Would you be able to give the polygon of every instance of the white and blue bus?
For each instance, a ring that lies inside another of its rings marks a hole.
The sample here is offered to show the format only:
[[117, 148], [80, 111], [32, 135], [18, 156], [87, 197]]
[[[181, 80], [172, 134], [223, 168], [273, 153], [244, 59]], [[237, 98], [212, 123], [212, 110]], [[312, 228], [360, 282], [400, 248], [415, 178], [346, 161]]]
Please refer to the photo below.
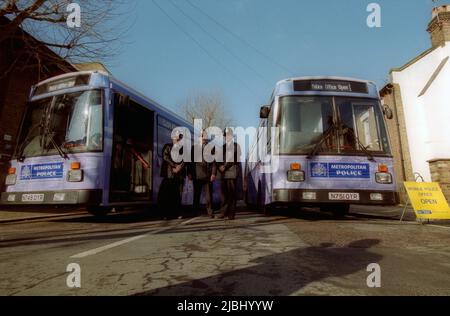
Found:
[[[376, 85], [368, 81], [337, 77], [304, 77], [284, 80], [277, 83], [269, 105], [261, 108], [261, 119], [259, 135], [248, 155], [245, 170], [245, 199], [247, 204], [264, 208], [268, 213], [274, 206], [294, 204], [319, 207], [324, 211], [329, 211], [340, 217], [348, 213], [350, 204], [387, 205], [397, 204], [398, 196], [393, 169], [393, 158], [391, 152], [385, 118]], [[262, 171], [264, 163], [274, 164], [275, 160], [278, 166], [272, 172]], [[265, 146], [267, 149], [262, 156], [260, 148]]]
[[20, 130], [15, 153], [10, 165], [6, 182], [6, 192], [1, 193], [1, 203], [8, 205], [50, 204], [57, 205], [84, 205], [94, 214], [104, 214], [114, 207], [120, 207], [141, 204], [154, 204], [157, 199], [158, 188], [162, 180], [159, 175], [162, 159], [161, 155], [164, 144], [171, 142], [171, 133], [175, 127], [186, 127], [193, 133], [193, 127], [190, 123], [105, 73], [99, 72], [76, 72], [52, 78], [38, 84], [32, 88], [29, 100]]

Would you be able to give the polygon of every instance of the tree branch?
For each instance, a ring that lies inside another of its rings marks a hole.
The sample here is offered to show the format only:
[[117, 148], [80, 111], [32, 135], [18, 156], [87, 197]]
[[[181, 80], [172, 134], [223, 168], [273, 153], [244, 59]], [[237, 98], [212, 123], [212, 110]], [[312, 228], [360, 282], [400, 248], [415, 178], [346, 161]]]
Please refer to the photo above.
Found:
[[31, 13], [38, 9], [43, 5], [46, 0], [35, 0], [35, 1], [31, 6], [24, 10], [20, 11], [20, 13], [8, 24], [3, 28], [2, 29], [0, 35], [0, 43], [6, 39], [13, 33], [17, 30], [17, 29], [23, 22], [23, 21], [29, 17]]

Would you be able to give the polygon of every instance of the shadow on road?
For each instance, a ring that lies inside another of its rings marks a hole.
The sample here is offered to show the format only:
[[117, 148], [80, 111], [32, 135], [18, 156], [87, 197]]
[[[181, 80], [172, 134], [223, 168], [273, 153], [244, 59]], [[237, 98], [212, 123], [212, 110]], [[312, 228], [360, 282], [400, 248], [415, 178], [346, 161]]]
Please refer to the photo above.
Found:
[[[186, 218], [180, 220], [156, 221], [140, 220], [141, 225], [125, 226], [115, 228], [116, 225], [111, 226], [107, 229], [85, 229], [61, 230], [50, 229], [38, 235], [34, 234], [26, 235], [16, 238], [4, 239], [0, 241], [0, 248], [4, 248], [31, 245], [37, 244], [39, 245], [69, 242], [79, 242], [131, 238], [143, 234], [151, 233], [156, 230], [167, 228], [167, 231], [158, 232], [157, 234], [171, 234], [187, 232], [199, 232], [235, 229], [240, 228], [252, 229], [254, 227], [285, 223], [288, 219], [278, 217], [268, 218], [263, 218], [252, 223], [246, 223], [238, 220], [231, 225], [222, 220], [203, 218], [197, 222], [195, 221], [189, 224], [181, 226], [182, 222], [188, 220], [187, 216]], [[78, 223], [86, 218], [79, 219], [79, 218], [74, 219], [52, 220], [56, 222], [71, 222], [75, 221]], [[245, 219], [255, 217], [255, 214], [242, 214], [239, 219]]]
[[341, 221], [369, 220], [398, 220], [401, 214], [398, 215], [398, 218], [395, 216], [384, 215], [379, 213], [367, 214], [367, 211], [361, 213], [353, 207], [350, 212], [346, 217], [337, 219], [333, 214], [321, 211], [317, 208], [313, 208], [307, 207], [304, 208], [300, 207], [297, 208], [280, 208], [273, 211], [272, 214], [274, 216], [282, 216], [290, 218], [312, 221], [336, 220]]
[[[382, 259], [381, 255], [371, 252], [370, 249], [381, 242], [377, 239], [366, 239], [352, 242], [346, 246], [337, 248], [332, 244], [323, 244], [319, 247], [307, 247], [259, 258], [251, 261], [256, 266], [231, 271], [200, 279], [186, 281], [173, 285], [135, 294], [139, 296], [145, 295], [158, 296], [271, 296], [284, 296], [293, 294], [302, 289], [311, 283], [333, 277], [342, 277], [366, 270], [367, 266], [372, 263], [377, 263]], [[358, 289], [366, 288], [366, 273], [354, 287]], [[323, 294], [330, 293], [330, 288], [323, 288]]]
[[[70, 218], [53, 219], [52, 222], [80, 223], [113, 224], [127, 224], [162, 220], [166, 215], [162, 214], [155, 209], [132, 209], [125, 212], [114, 213], [103, 217], [97, 217], [89, 215]], [[330, 213], [322, 212], [315, 208], [305, 208], [300, 207], [296, 208], [281, 208], [275, 209], [272, 213], [272, 217], [283, 217], [311, 221], [335, 220], [344, 221], [365, 220], [398, 220], [401, 214], [398, 215], [398, 217], [374, 213], [375, 214], [359, 213], [357, 211], [353, 211], [347, 216], [343, 218], [337, 219]], [[183, 219], [189, 219], [200, 215], [189, 209], [185, 209], [183, 213]], [[261, 215], [261, 212], [243, 209], [238, 210], [238, 214], [250, 214]], [[169, 219], [176, 219], [173, 217], [169, 217]], [[206, 211], [201, 214], [205, 215]]]
[[153, 207], [135, 207], [133, 208], [128, 208], [124, 211], [112, 212], [105, 216], [101, 216], [97, 217], [86, 213], [86, 215], [82, 216], [67, 218], [53, 219], [54, 222], [78, 223], [111, 224], [127, 224], [165, 220], [172, 220], [177, 219], [180, 214], [183, 219], [188, 219], [203, 215], [206, 215], [206, 210], [200, 214], [189, 208], [185, 208], [180, 212], [161, 211]]
[[[331, 214], [306, 208], [302, 210], [296, 209], [279, 209], [270, 217], [262, 217], [258, 212], [244, 211], [238, 212], [237, 221], [231, 222], [203, 217], [200, 221], [195, 221], [187, 225], [180, 226], [176, 224], [197, 216], [197, 214], [190, 212], [185, 213], [183, 219], [179, 220], [160, 221], [161, 217], [157, 213], [142, 209], [112, 214], [100, 219], [90, 215], [75, 216], [67, 218], [58, 218], [46, 220], [46, 223], [87, 224], [96, 224], [97, 227], [90, 228], [82, 227], [67, 227], [63, 229], [54, 227], [38, 233], [29, 233], [20, 234], [14, 238], [4, 238], [0, 243], [0, 248], [4, 248], [37, 244], [50, 244], [66, 242], [79, 242], [133, 237], [160, 228], [173, 226], [169, 231], [163, 231], [157, 234], [174, 234], [191, 232], [226, 231], [237, 229], [257, 229], [258, 227], [277, 224], [285, 224], [299, 219], [306, 221], [318, 221], [335, 220]], [[375, 215], [353, 214], [338, 221], [359, 221], [379, 219], [385, 219], [392, 220], [392, 218]], [[250, 222], [245, 220], [253, 218]]]

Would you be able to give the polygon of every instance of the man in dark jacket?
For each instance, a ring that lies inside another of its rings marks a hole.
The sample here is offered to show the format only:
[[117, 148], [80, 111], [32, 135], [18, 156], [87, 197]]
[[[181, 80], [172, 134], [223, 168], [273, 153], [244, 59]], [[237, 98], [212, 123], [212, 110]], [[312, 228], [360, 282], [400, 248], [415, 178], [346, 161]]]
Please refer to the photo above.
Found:
[[208, 142], [208, 137], [205, 131], [201, 131], [200, 136], [200, 144], [194, 144], [191, 151], [192, 157], [191, 162], [189, 165], [188, 172], [189, 178], [193, 180], [194, 188], [194, 195], [193, 206], [194, 212], [200, 213], [200, 201], [203, 188], [205, 188], [206, 207], [208, 216], [214, 219], [214, 214], [212, 202], [212, 185], [216, 178], [216, 163], [209, 163], [205, 160], [204, 153], [204, 149]]
[[236, 190], [237, 181], [240, 170], [240, 164], [241, 150], [239, 145], [234, 140], [234, 135], [232, 129], [227, 128], [224, 133], [225, 141], [223, 148], [224, 158], [223, 162], [217, 164], [219, 172], [221, 173], [221, 181], [222, 199], [221, 214], [218, 218], [223, 218], [227, 217], [231, 220], [235, 219], [237, 197]]
[[[158, 192], [158, 209], [166, 214], [168, 213], [177, 218], [177, 214], [181, 214], [181, 197], [183, 182], [185, 175], [185, 166], [184, 162], [176, 163], [172, 158], [171, 152], [174, 145], [181, 141], [183, 135], [179, 134], [173, 137], [172, 142], [167, 144], [163, 147], [162, 154], [163, 159], [160, 174], [163, 179]], [[169, 216], [165, 216], [166, 219]]]

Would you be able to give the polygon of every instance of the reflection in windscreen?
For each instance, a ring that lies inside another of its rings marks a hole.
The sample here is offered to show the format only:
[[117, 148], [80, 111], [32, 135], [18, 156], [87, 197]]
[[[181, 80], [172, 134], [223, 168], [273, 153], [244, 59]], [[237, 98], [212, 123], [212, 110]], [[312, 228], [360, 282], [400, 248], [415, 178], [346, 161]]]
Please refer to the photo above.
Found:
[[355, 125], [357, 133], [362, 144], [366, 149], [373, 151], [381, 151], [380, 137], [379, 137], [377, 125], [374, 113], [374, 108], [370, 105], [358, 104], [354, 104], [353, 106], [355, 118]]
[[365, 150], [377, 152], [388, 151], [389, 147], [387, 135], [378, 102], [370, 100], [356, 99], [336, 98], [337, 107], [338, 107], [342, 123], [341, 139], [341, 150], [351, 152]]
[[[289, 96], [280, 98], [280, 116], [278, 125], [281, 129], [280, 134], [280, 154], [310, 154], [314, 151], [324, 153], [344, 153], [389, 152], [388, 138], [378, 100], [338, 97]], [[333, 115], [333, 100], [335, 104], [337, 116]]]
[[51, 143], [51, 138], [62, 149], [66, 152], [75, 152], [98, 151], [102, 150], [103, 142], [103, 109], [102, 104], [101, 91], [86, 91], [60, 95], [30, 104], [28, 107], [27, 112], [20, 136], [18, 151], [17, 155], [21, 154], [26, 157], [34, 157], [42, 155], [49, 155], [58, 154], [58, 150]]
[[[332, 99], [328, 97], [285, 97], [280, 100], [281, 108], [281, 120], [280, 124], [281, 130], [280, 148], [282, 153], [290, 154], [293, 153], [303, 153], [314, 148], [314, 147], [321, 139], [322, 135], [330, 130], [333, 120], [333, 116]], [[332, 142], [334, 138], [330, 137], [325, 143], [331, 151], [333, 146]]]

